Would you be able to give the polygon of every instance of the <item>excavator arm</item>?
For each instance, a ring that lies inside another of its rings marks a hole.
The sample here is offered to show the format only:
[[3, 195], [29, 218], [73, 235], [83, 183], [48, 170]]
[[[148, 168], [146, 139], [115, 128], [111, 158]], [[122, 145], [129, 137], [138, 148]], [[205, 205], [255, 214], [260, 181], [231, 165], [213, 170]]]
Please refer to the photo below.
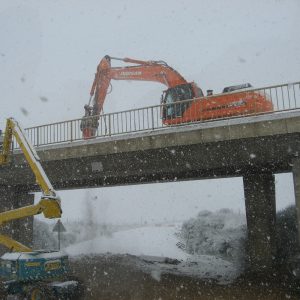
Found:
[[[40, 200], [37, 204], [7, 211], [0, 213], [0, 226], [11, 221], [28, 217], [43, 213], [46, 218], [60, 218], [62, 213], [60, 204], [60, 200], [42, 167], [40, 163], [40, 159], [35, 150], [27, 138], [17, 121], [10, 117], [7, 121], [2, 148], [2, 152], [0, 154], [0, 165], [8, 164], [10, 162], [11, 154], [11, 148], [13, 137], [14, 136], [24, 154], [25, 157], [29, 165], [35, 176], [37, 184], [39, 185], [42, 191], [42, 196]], [[0, 234], [0, 243], [7, 247], [13, 251], [20, 251], [27, 252], [32, 250], [26, 246], [14, 240], [7, 236]]]
[[[169, 88], [188, 83], [178, 72], [162, 61], [146, 61], [127, 58], [119, 58], [111, 57], [107, 55], [100, 62], [97, 68], [97, 70], [90, 92], [90, 101], [88, 105], [85, 105], [85, 117], [97, 116], [102, 112], [105, 99], [112, 79], [117, 80], [123, 80], [146, 81], [157, 82], [165, 85]], [[97, 117], [91, 118], [83, 118], [81, 125], [81, 129], [85, 138], [88, 138], [94, 135], [94, 133], [98, 126], [98, 121]], [[132, 66], [116, 67], [111, 67], [111, 60], [118, 60], [127, 63], [136, 64]], [[90, 103], [93, 98], [93, 104]]]

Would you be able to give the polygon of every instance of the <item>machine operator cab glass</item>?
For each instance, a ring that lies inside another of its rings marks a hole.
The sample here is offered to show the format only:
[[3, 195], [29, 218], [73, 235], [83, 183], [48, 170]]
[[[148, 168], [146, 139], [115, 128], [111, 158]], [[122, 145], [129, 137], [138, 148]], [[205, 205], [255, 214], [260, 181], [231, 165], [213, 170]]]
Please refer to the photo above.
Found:
[[185, 102], [181, 103], [180, 101], [191, 99], [195, 97], [191, 83], [180, 85], [168, 89], [168, 90], [164, 91], [161, 100], [161, 104], [165, 104], [162, 109], [162, 118], [164, 119], [168, 119], [172, 118], [181, 117], [189, 105], [189, 102]]
[[0, 263], [0, 277], [4, 279], [12, 279], [17, 276], [16, 275], [17, 270], [16, 261], [12, 260], [1, 260]]

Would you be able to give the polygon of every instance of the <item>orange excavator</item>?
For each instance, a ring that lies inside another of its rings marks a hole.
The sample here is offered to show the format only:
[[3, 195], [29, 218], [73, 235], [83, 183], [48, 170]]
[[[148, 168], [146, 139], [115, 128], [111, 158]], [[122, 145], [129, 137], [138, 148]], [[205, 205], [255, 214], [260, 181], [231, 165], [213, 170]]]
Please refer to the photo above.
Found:
[[[85, 105], [85, 115], [81, 122], [81, 129], [83, 133], [83, 137], [87, 139], [95, 136], [98, 126], [98, 122], [99, 116], [103, 109], [104, 102], [112, 80], [130, 80], [158, 82], [167, 86], [161, 98], [161, 116], [163, 125], [176, 125], [184, 123], [248, 114], [265, 112], [273, 110], [273, 106], [267, 95], [254, 91], [246, 91], [252, 87], [249, 83], [235, 86], [225, 87], [222, 94], [213, 95], [212, 90], [208, 90], [206, 97], [200, 88], [193, 82], [188, 82], [185, 78], [163, 61], [145, 61], [127, 58], [117, 58], [106, 55], [99, 63], [90, 92], [90, 100], [88, 105]], [[135, 65], [118, 67], [111, 67], [111, 60], [117, 60]], [[192, 101], [182, 101], [192, 99]]]

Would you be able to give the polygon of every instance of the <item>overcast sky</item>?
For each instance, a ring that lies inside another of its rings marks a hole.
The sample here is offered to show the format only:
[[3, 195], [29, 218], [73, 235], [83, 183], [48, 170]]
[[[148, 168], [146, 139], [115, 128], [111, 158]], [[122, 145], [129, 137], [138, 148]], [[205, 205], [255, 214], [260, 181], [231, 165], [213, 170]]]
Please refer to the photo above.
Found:
[[[105, 55], [151, 60], [164, 60], [190, 81], [194, 80], [203, 90], [212, 89], [219, 93], [224, 86], [248, 82], [257, 87], [267, 85], [300, 80], [300, 43], [299, 39], [300, 17], [300, 0], [254, 0], [248, 1], [234, 0], [214, 1], [210, 0], [180, 1], [169, 0], [159, 1], [105, 1], [101, 0], [71, 1], [57, 1], [53, 0], [35, 1], [0, 0], [0, 70], [1, 112], [0, 127], [4, 127], [5, 117], [14, 116], [25, 127], [81, 117], [84, 113], [83, 108], [89, 97], [89, 91], [98, 62]], [[84, 215], [84, 207], [88, 197], [98, 216], [113, 222], [136, 220], [154, 220], [184, 218], [195, 215], [198, 210], [228, 207], [244, 210], [241, 179], [224, 180], [109, 188], [99, 190], [62, 193], [65, 218], [79, 218]], [[113, 82], [113, 91], [107, 98], [104, 108], [105, 113], [138, 107], [158, 104], [163, 86], [155, 83], [131, 82]], [[290, 175], [278, 177], [278, 208], [293, 202], [291, 179]]]

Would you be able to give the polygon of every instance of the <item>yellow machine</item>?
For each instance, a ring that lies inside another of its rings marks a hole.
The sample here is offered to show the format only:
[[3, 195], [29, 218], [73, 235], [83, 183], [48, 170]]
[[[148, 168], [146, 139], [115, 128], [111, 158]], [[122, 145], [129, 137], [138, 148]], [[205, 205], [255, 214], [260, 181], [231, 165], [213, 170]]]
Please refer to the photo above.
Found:
[[[3, 255], [0, 261], [0, 296], [9, 295], [20, 295], [28, 299], [36, 300], [41, 299], [80, 299], [83, 295], [83, 286], [79, 279], [69, 276], [69, 264], [67, 255], [58, 251], [36, 250], [35, 251], [5, 235], [0, 234], [0, 243], [10, 249], [11, 252]], [[40, 163], [40, 159], [36, 152], [17, 122], [13, 118], [8, 119], [2, 142], [0, 141], [2, 148], [0, 152], [0, 166], [10, 162], [12, 153], [12, 142], [14, 136], [22, 151], [31, 169], [35, 175], [36, 181], [42, 191], [42, 196], [40, 200], [37, 204], [14, 209], [0, 213], [0, 226], [7, 222], [32, 216], [43, 213], [46, 218], [60, 218], [62, 213], [59, 199]]]
[[[24, 154], [29, 165], [35, 175], [37, 184], [39, 185], [42, 191], [42, 196], [40, 200], [37, 204], [24, 207], [0, 213], [0, 226], [7, 222], [43, 213], [46, 218], [60, 218], [62, 213], [60, 204], [60, 200], [42, 167], [40, 163], [40, 159], [35, 150], [27, 138], [17, 121], [10, 117], [7, 121], [2, 147], [2, 150], [0, 154], [0, 165], [6, 164], [10, 162], [11, 154], [11, 148], [13, 137], [14, 136]], [[7, 236], [0, 234], [0, 244], [2, 244], [12, 251], [19, 252], [30, 252], [33, 250]]]

